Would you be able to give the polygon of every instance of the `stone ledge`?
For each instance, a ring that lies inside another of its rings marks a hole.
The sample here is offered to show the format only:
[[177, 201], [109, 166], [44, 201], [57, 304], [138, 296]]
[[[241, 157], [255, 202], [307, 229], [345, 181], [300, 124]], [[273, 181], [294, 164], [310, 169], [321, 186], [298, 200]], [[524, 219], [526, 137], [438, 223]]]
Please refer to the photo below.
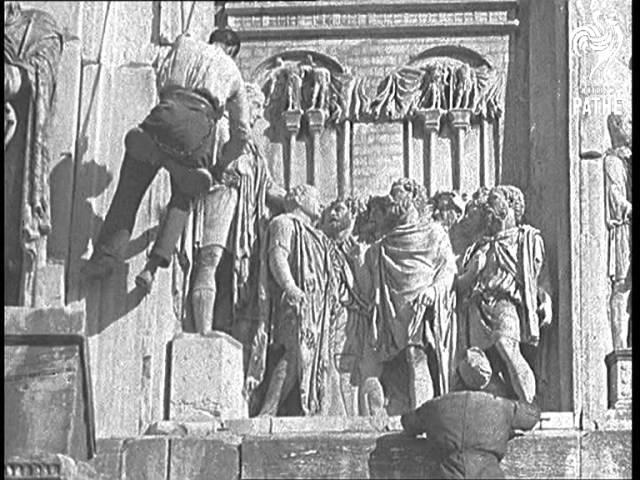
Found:
[[[91, 463], [106, 478], [117, 480], [132, 478], [164, 478], [168, 480], [201, 480], [213, 478], [243, 479], [247, 478], [437, 478], [438, 448], [426, 438], [412, 438], [397, 432], [314, 432], [309, 428], [302, 432], [288, 432], [239, 436], [229, 432], [215, 432], [205, 436], [161, 436], [130, 439], [99, 439], [99, 454]], [[506, 478], [631, 478], [631, 431], [605, 432], [584, 432], [572, 430], [540, 430], [517, 437], [511, 441], [502, 465]], [[102, 456], [110, 456], [105, 462]]]

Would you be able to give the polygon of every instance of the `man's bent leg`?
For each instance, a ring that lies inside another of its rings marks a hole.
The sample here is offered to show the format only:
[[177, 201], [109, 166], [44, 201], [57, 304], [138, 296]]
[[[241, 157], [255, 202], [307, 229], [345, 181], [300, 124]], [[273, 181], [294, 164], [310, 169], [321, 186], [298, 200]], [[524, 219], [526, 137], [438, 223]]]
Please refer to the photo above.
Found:
[[430, 372], [426, 352], [419, 346], [411, 345], [406, 348], [406, 358], [408, 366], [409, 376], [409, 388], [410, 404], [412, 409], [417, 408], [427, 401], [434, 397], [434, 392], [433, 383]]
[[211, 245], [202, 248], [199, 254], [198, 261], [196, 268], [196, 274], [192, 291], [192, 302], [194, 322], [196, 327], [196, 331], [202, 335], [211, 332], [214, 326], [214, 309], [217, 291], [216, 286], [216, 272], [224, 251], [223, 248], [217, 245]]
[[132, 232], [137, 214], [142, 198], [157, 172], [158, 167], [149, 163], [138, 160], [127, 151], [121, 167], [118, 185], [96, 243], [95, 249], [90, 261], [83, 270], [84, 274], [91, 277], [97, 277], [109, 275], [116, 263], [124, 260], [124, 253]]
[[383, 364], [376, 357], [375, 352], [371, 349], [366, 347], [359, 366], [361, 382], [358, 389], [358, 410], [360, 416], [373, 416], [378, 415], [384, 411], [385, 402], [384, 393], [380, 379], [383, 369]]
[[521, 354], [519, 342], [514, 339], [506, 337], [500, 337], [496, 342], [495, 346], [500, 356], [505, 362], [509, 375], [509, 379], [512, 387], [519, 400], [529, 403], [533, 402], [536, 392], [536, 380], [533, 371], [522, 354]]

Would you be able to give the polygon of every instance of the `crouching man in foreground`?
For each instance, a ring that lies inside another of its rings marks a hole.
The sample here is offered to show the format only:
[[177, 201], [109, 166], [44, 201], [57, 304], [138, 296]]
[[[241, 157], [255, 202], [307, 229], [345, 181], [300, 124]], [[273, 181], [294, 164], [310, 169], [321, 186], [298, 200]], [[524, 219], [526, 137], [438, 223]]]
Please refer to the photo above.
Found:
[[440, 462], [440, 475], [445, 479], [487, 478], [505, 478], [499, 463], [507, 450], [507, 442], [515, 436], [515, 430], [531, 430], [540, 419], [540, 410], [535, 405], [500, 397], [502, 386], [492, 374], [490, 363], [484, 353], [479, 348], [469, 348], [458, 366], [458, 376], [468, 390], [451, 392], [428, 401], [417, 409], [402, 416], [401, 421], [404, 431], [411, 435], [425, 433], [443, 450], [443, 456]]

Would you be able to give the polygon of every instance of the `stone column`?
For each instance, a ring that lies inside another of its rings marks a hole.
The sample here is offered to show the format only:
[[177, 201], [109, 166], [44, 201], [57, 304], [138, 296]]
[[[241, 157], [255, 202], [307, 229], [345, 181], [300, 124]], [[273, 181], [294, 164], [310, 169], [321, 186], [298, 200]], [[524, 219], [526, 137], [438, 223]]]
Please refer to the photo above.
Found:
[[302, 110], [289, 110], [284, 112], [283, 111], [283, 116], [288, 142], [285, 152], [284, 159], [284, 181], [286, 189], [290, 188], [291, 178], [291, 168], [293, 160], [293, 155], [295, 147], [295, 140], [300, 128], [300, 123], [302, 114]]
[[424, 166], [424, 183], [429, 192], [433, 194], [433, 179], [434, 181], [433, 169], [434, 147], [439, 130], [442, 111], [438, 109], [420, 109], [416, 111], [416, 117], [419, 123], [423, 126], [424, 138], [423, 156]]
[[491, 134], [492, 132], [489, 122], [486, 118], [482, 118], [480, 125], [480, 136], [481, 140], [480, 151], [480, 186], [492, 187], [495, 183], [496, 173], [496, 156], [497, 152], [492, 151], [493, 139]]
[[464, 156], [464, 142], [466, 132], [470, 125], [471, 114], [471, 110], [467, 109], [453, 109], [449, 111], [450, 121], [455, 133], [455, 137], [456, 147], [454, 155], [452, 159], [452, 182], [453, 190], [460, 190], [461, 184], [461, 167]]
[[351, 122], [347, 120], [342, 123], [340, 131], [340, 143], [338, 155], [337, 171], [338, 191], [338, 196], [348, 196], [351, 192]]
[[316, 162], [320, 160], [320, 136], [324, 128], [325, 118], [326, 116], [324, 111], [319, 109], [311, 109], [306, 112], [307, 122], [312, 141], [312, 152], [310, 157], [307, 162], [307, 183], [311, 185], [315, 185], [315, 176]]

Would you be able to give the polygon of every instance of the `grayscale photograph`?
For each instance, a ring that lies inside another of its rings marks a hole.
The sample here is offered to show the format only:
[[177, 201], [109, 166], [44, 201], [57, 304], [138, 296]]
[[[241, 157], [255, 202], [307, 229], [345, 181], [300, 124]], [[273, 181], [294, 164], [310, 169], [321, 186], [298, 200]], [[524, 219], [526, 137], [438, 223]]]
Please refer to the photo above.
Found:
[[320, 0], [312, 1], [4, 1], [4, 478], [8, 480], [132, 480], [359, 479], [596, 479], [632, 479], [632, 359], [631, 298], [632, 0]]

